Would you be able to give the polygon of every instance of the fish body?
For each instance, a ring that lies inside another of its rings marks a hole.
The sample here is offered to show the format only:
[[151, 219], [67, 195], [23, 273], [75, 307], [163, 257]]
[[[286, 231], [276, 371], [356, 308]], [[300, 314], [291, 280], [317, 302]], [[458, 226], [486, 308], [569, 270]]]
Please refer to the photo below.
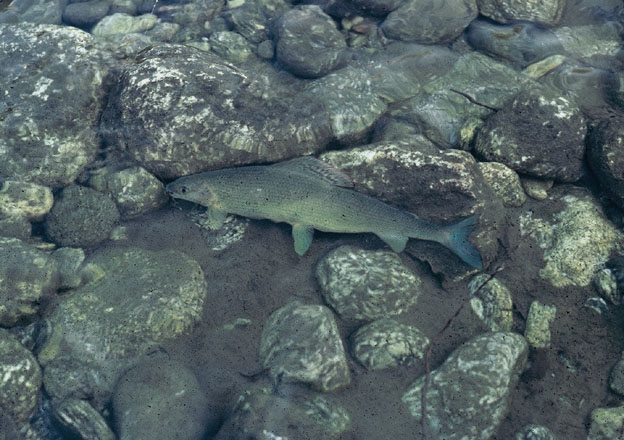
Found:
[[208, 207], [212, 227], [220, 227], [228, 213], [256, 219], [269, 219], [275, 222], [285, 222], [292, 225], [296, 252], [303, 256], [311, 242], [314, 229], [326, 232], [345, 233], [374, 233], [387, 243], [396, 253], [404, 250], [408, 237], [439, 242], [455, 252], [462, 260], [475, 267], [481, 268], [481, 259], [477, 249], [466, 239], [476, 222], [474, 216], [450, 226], [438, 226], [421, 220], [410, 213], [393, 207], [374, 198], [347, 188], [352, 185], [346, 176], [325, 163], [313, 158], [306, 157], [267, 166], [249, 166], [205, 172], [180, 178], [167, 185], [167, 191], [172, 197], [189, 201]]

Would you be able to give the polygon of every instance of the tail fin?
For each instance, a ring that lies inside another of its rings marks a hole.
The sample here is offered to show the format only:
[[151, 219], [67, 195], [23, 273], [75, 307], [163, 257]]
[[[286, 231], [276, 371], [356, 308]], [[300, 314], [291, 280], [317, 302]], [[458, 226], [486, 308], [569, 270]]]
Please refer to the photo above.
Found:
[[448, 242], [443, 244], [451, 250], [462, 260], [466, 263], [478, 269], [483, 269], [482, 260], [479, 251], [473, 244], [468, 241], [468, 236], [472, 231], [478, 220], [477, 215], [473, 215], [454, 224], [447, 226], [448, 236]]

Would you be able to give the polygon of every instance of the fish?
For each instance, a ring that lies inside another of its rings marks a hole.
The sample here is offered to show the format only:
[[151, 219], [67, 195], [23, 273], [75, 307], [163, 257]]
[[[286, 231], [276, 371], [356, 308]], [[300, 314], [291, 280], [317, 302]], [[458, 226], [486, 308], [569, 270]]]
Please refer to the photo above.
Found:
[[468, 239], [478, 220], [476, 214], [451, 225], [438, 225], [419, 219], [416, 215], [392, 206], [372, 197], [354, 190], [353, 183], [349, 177], [329, 164], [313, 157], [305, 156], [270, 165], [244, 166], [197, 173], [176, 179], [166, 186], [167, 193], [175, 199], [185, 200], [208, 208], [208, 220], [211, 228], [218, 229], [223, 225], [229, 213], [254, 219], [268, 219], [274, 222], [283, 222], [291, 224], [295, 252], [303, 257], [312, 243], [314, 230], [336, 233], [373, 233], [386, 243], [393, 251], [399, 253], [404, 250], [409, 238], [433, 241], [441, 244], [452, 251], [463, 261], [474, 268], [482, 269], [482, 260], [479, 251]]

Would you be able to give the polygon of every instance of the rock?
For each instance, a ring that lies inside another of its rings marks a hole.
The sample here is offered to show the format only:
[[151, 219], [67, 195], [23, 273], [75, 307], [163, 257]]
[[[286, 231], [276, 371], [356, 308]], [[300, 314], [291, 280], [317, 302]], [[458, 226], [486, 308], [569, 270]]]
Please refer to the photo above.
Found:
[[613, 305], [620, 305], [622, 302], [622, 293], [618, 286], [616, 272], [611, 268], [604, 268], [597, 271], [594, 276], [592, 283], [601, 296], [603, 298]]
[[244, 440], [252, 438], [267, 439], [291, 438], [301, 440], [314, 440], [318, 439], [337, 440], [350, 428], [351, 422], [348, 413], [336, 402], [327, 397], [320, 395], [310, 395], [297, 390], [290, 390], [286, 393], [275, 392], [270, 388], [257, 388], [244, 392], [239, 398], [230, 418], [226, 421], [214, 440]]
[[524, 212], [520, 217], [520, 225], [521, 235], [529, 234], [543, 252], [545, 265], [539, 270], [539, 275], [556, 287], [577, 286], [586, 286], [592, 281], [595, 271], [607, 262], [610, 254], [622, 246], [623, 235], [605, 217], [599, 205], [587, 191], [576, 187], [564, 186], [557, 188], [542, 207], [544, 214], [539, 211]]
[[[177, 251], [154, 252], [135, 248], [109, 248], [98, 252], [86, 261], [92, 273], [90, 280], [70, 294], [64, 295], [48, 317], [52, 327], [51, 335], [39, 353], [39, 360], [43, 365], [62, 355], [84, 362], [101, 362], [121, 360], [143, 355], [161, 341], [173, 339], [185, 332], [200, 318], [206, 293], [206, 284], [202, 271], [197, 262]], [[90, 349], [84, 350], [86, 344]]]
[[557, 440], [557, 438], [551, 431], [551, 430], [544, 426], [530, 424], [524, 426], [521, 430], [516, 433], [514, 440]]
[[13, 216], [0, 219], [0, 237], [15, 238], [26, 241], [31, 238], [32, 231], [31, 224], [26, 218], [19, 216]]
[[609, 375], [609, 389], [620, 396], [624, 396], [624, 351], [619, 360], [614, 366], [611, 371]]
[[[511, 394], [526, 363], [528, 347], [523, 337], [514, 333], [486, 333], [467, 342], [454, 351], [440, 367], [430, 373], [425, 399], [426, 407], [426, 417], [424, 424], [428, 436], [450, 440], [465, 438], [486, 440], [492, 437], [505, 417], [510, 405]], [[421, 377], [409, 387], [402, 400], [408, 407], [411, 414], [419, 424], [422, 414], [422, 395], [425, 377]]]
[[16, 426], [21, 428], [29, 419], [35, 409], [41, 385], [41, 372], [38, 364], [31, 352], [21, 345], [19, 341], [6, 330], [0, 328], [0, 405], [3, 414], [9, 416]]
[[475, 0], [435, 0], [424, 3], [417, 0], [411, 0], [404, 3], [389, 14], [381, 25], [381, 32], [389, 38], [405, 41], [414, 41], [425, 44], [443, 44], [448, 43], [460, 36], [464, 30], [477, 16], [479, 12]]
[[0, 190], [0, 218], [5, 217], [18, 216], [23, 217], [30, 221], [41, 221], [45, 215], [49, 212], [52, 207], [54, 200], [51, 189], [48, 187], [26, 182], [8, 181], [4, 181]]
[[534, 178], [523, 176], [521, 179], [522, 186], [528, 195], [534, 199], [539, 200], [544, 200], [548, 198], [548, 191], [553, 187], [554, 181], [550, 179], [546, 180]]
[[295, 6], [284, 14], [276, 24], [275, 30], [276, 38], [276, 57], [278, 61], [285, 69], [294, 74], [306, 78], [316, 78], [325, 75], [338, 67], [343, 61], [343, 57], [346, 44], [343, 36], [336, 28], [335, 23], [316, 5]]
[[58, 286], [58, 269], [57, 262], [46, 253], [28, 244], [17, 239], [5, 238], [0, 238], [0, 325], [9, 327], [30, 320], [36, 315], [43, 300], [55, 293]]
[[481, 14], [494, 20], [503, 23], [522, 20], [538, 22], [548, 25], [555, 25], [559, 22], [566, 4], [565, 0], [528, 1], [516, 0], [477, 0], [478, 9]]
[[59, 280], [59, 288], [64, 289], [70, 289], [78, 287], [82, 280], [82, 264], [85, 259], [85, 254], [83, 250], [79, 248], [71, 248], [65, 247], [57, 249], [52, 253], [52, 257], [56, 260], [58, 266]]
[[158, 208], [164, 204], [168, 199], [164, 189], [164, 185], [154, 176], [141, 167], [132, 167], [120, 170], [114, 170], [100, 169], [98, 174], [92, 176], [89, 180], [89, 186], [101, 192], [108, 194], [115, 202], [123, 218], [129, 218], [137, 216]]
[[551, 89], [540, 87], [526, 89], [518, 94], [510, 104], [489, 118], [476, 137], [475, 150], [483, 160], [501, 162], [516, 171], [530, 176], [568, 182], [574, 182], [581, 177], [585, 151], [584, 140], [586, 129], [586, 121], [580, 110], [573, 102]]
[[473, 311], [479, 318], [493, 332], [510, 331], [513, 324], [513, 302], [511, 293], [507, 287], [497, 279], [485, 274], [480, 274], [471, 279], [469, 286], [471, 295], [470, 305]]
[[137, 365], [121, 376], [115, 388], [112, 401], [115, 424], [119, 440], [149, 440], [158, 438], [176, 440], [198, 440], [202, 438], [210, 416], [207, 398], [193, 372], [180, 363], [158, 357]]
[[262, 333], [259, 354], [261, 362], [275, 381], [281, 380], [308, 383], [319, 391], [330, 392], [350, 384], [350, 376], [342, 343], [334, 317], [328, 308], [320, 305], [304, 305], [296, 300], [272, 313], [267, 320]]
[[58, 403], [54, 407], [54, 419], [63, 427], [65, 431], [81, 439], [108, 440], [116, 440], [116, 436], [108, 426], [104, 418], [87, 401], [71, 398]]
[[491, 187], [495, 194], [499, 196], [505, 206], [521, 206], [526, 200], [526, 195], [521, 185], [520, 179], [517, 173], [503, 164], [495, 162], [480, 162], [479, 166], [485, 180]]
[[51, 240], [60, 246], [79, 247], [93, 247], [108, 239], [113, 228], [120, 218], [119, 212], [113, 200], [108, 196], [92, 189], [85, 187], [75, 185], [64, 188], [59, 198], [46, 218], [46, 231]]
[[[108, 69], [102, 61], [104, 53], [96, 48], [92, 36], [80, 30], [66, 26], [34, 25], [22, 23], [18, 26], [0, 25], [0, 111], [3, 120], [0, 126], [0, 179], [37, 183], [46, 186], [66, 185], [72, 183], [94, 157], [100, 141], [95, 129], [100, 115], [104, 89], [101, 83]], [[21, 47], [18, 52], [13, 47]]]
[[64, 9], [62, 18], [64, 23], [78, 27], [90, 27], [106, 16], [110, 8], [110, 4], [108, 0], [90, 0], [92, 1], [70, 3]]
[[603, 188], [621, 208], [624, 207], [624, 151], [621, 146], [624, 142], [624, 129], [621, 125], [624, 121], [621, 117], [616, 119], [603, 121], [591, 129], [587, 138], [588, 152], [587, 156], [591, 168]]
[[367, 251], [349, 246], [340, 246], [329, 253], [317, 264], [316, 276], [321, 288], [324, 299], [343, 319], [372, 320], [403, 313], [415, 304], [421, 292], [421, 281], [402, 262], [397, 253], [386, 251]]
[[[450, 224], [476, 213], [480, 213], [479, 224], [470, 236], [471, 241], [476, 244], [486, 265], [498, 248], [496, 234], [501, 233], [500, 228], [504, 221], [502, 217], [502, 206], [483, 179], [476, 161], [469, 153], [457, 150], [438, 151], [436, 155], [428, 151], [414, 151], [412, 146], [401, 143], [387, 143], [383, 142], [349, 150], [333, 151], [324, 154], [320, 157], [351, 176], [358, 190], [367, 193], [397, 207], [416, 214], [419, 218], [437, 224]], [[447, 249], [436, 243], [419, 240], [412, 240], [408, 243], [407, 252], [431, 263], [436, 271], [451, 270], [451, 263], [460, 260]], [[454, 270], [465, 272], [465, 265]]]
[[211, 47], [211, 50], [222, 58], [235, 64], [243, 64], [252, 54], [251, 47], [244, 37], [234, 32], [224, 31], [220, 32], [214, 32], [208, 40]]
[[617, 406], [619, 407], [605, 408], [598, 408], [592, 411], [591, 415], [589, 431], [587, 438], [587, 440], [607, 440], [618, 439], [624, 429], [624, 406]]
[[368, 370], [378, 370], [401, 365], [411, 365], [423, 357], [430, 340], [417, 328], [409, 325], [401, 324], [389, 318], [382, 318], [359, 328], [351, 337], [351, 348], [355, 358]]
[[61, 21], [62, 11], [66, 4], [65, 0], [36, 0], [32, 1], [11, 1], [5, 11], [1, 10], [5, 8], [0, 7], [0, 23], [14, 24], [21, 23], [47, 24], [56, 25], [60, 25]]
[[146, 14], [134, 17], [126, 14], [118, 13], [114, 13], [116, 14], [108, 15], [97, 23], [92, 30], [93, 35], [99, 37], [142, 32], [153, 28], [158, 20], [158, 17], [152, 14]]
[[266, 0], [261, 2], [257, 1], [244, 1], [239, 7], [230, 8], [222, 13], [223, 16], [231, 27], [233, 31], [245, 38], [250, 43], [257, 44], [270, 38], [270, 28], [271, 24], [287, 11], [291, 7], [283, 0]]
[[540, 349], [549, 348], [551, 339], [550, 326], [554, 320], [556, 315], [556, 307], [554, 306], [543, 305], [537, 301], [533, 301], [530, 306], [526, 322], [526, 326], [524, 334], [527, 341], [532, 348]]
[[275, 54], [274, 51], [273, 43], [269, 40], [265, 40], [263, 41], [257, 45], [257, 53], [260, 58], [268, 60], [274, 59], [273, 58]]

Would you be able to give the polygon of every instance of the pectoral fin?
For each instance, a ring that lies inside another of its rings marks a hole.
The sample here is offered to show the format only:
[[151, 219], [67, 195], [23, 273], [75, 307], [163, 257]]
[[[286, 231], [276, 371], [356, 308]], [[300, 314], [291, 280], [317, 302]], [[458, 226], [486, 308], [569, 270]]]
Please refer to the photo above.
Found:
[[218, 209], [212, 208], [208, 208], [208, 216], [209, 224], [212, 229], [218, 229], [222, 227], [225, 221], [227, 216], [227, 212]]
[[300, 225], [293, 225], [292, 230], [292, 234], [294, 241], [294, 245], [296, 253], [300, 255], [304, 255], [308, 249], [312, 241], [314, 229], [312, 227]]
[[377, 234], [384, 242], [390, 246], [393, 251], [398, 253], [402, 252], [405, 248], [409, 237], [398, 235], [393, 235]]

